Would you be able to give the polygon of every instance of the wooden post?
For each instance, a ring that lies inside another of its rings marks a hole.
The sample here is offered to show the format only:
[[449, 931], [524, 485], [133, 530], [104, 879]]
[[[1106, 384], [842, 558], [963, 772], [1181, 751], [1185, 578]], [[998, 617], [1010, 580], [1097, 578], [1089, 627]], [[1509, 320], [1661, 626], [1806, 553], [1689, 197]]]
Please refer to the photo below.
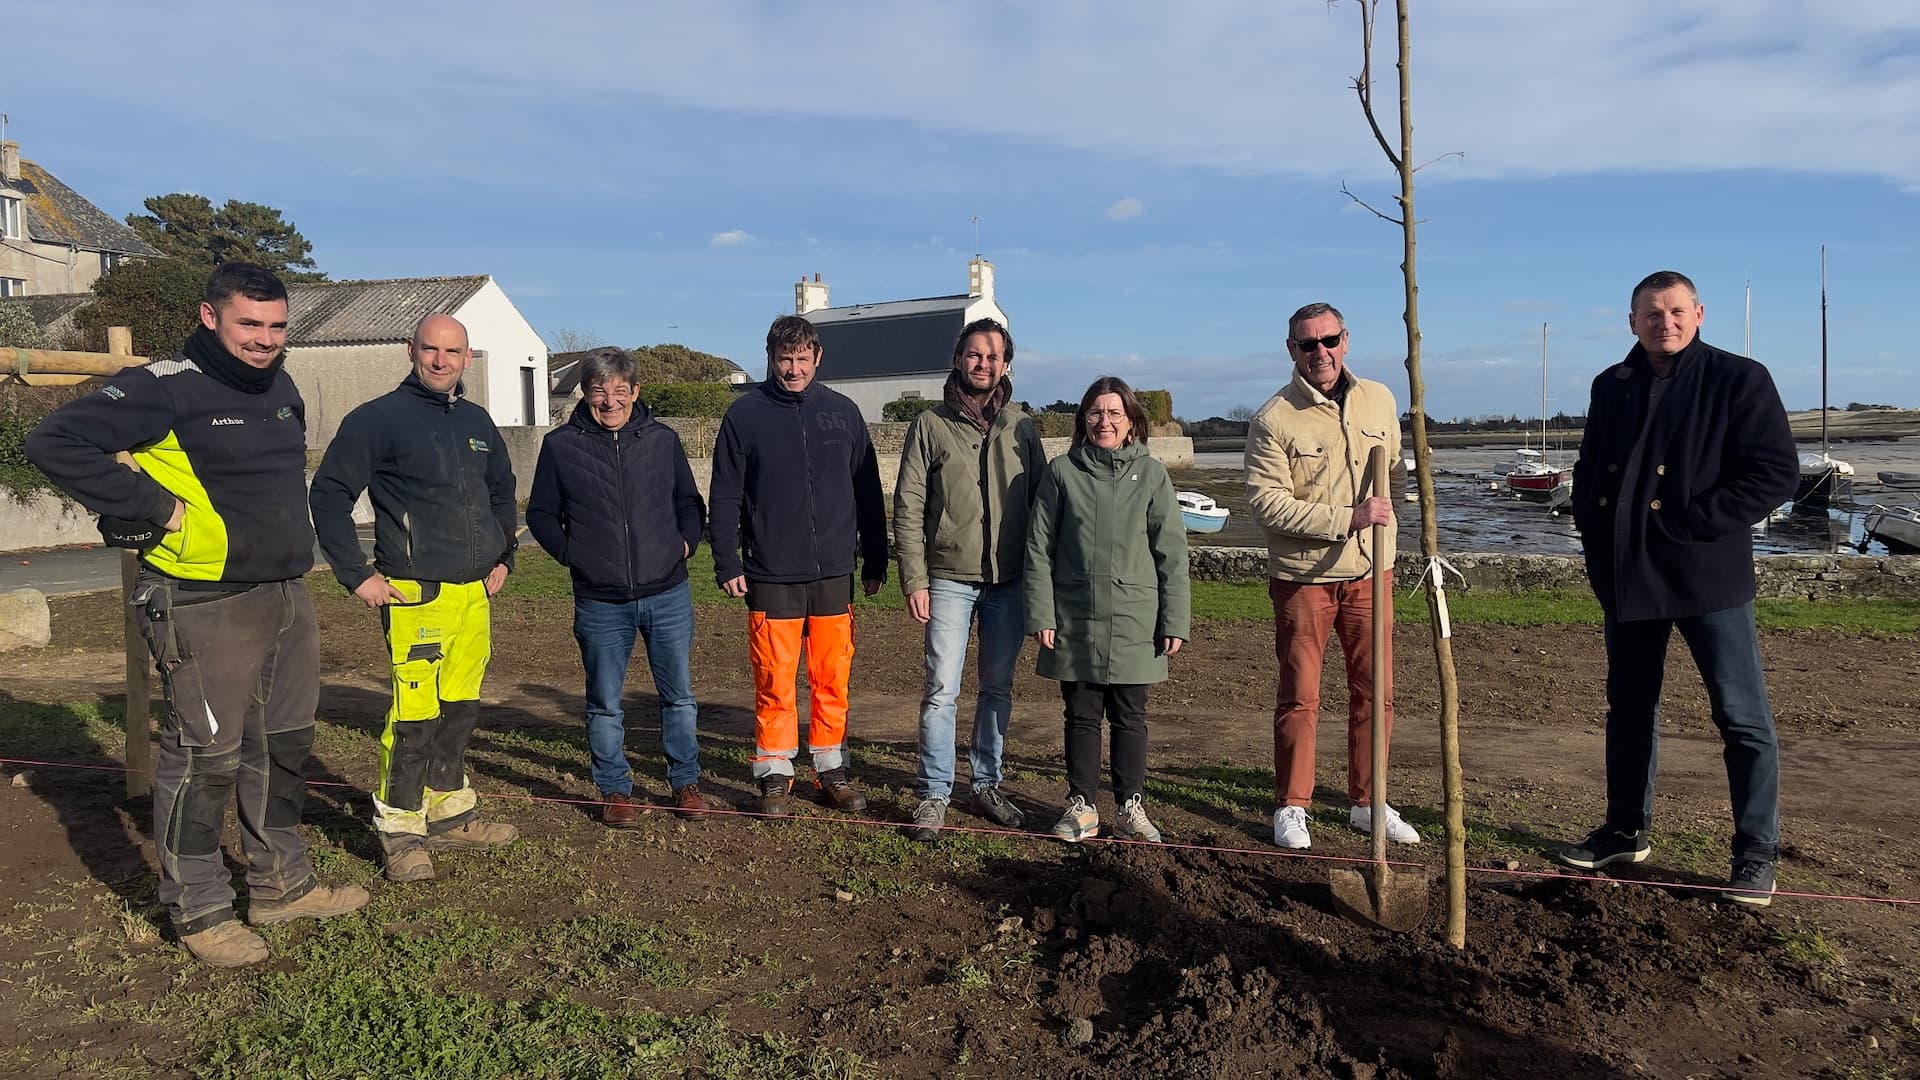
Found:
[[[130, 799], [151, 795], [153, 765], [151, 707], [152, 683], [152, 662], [140, 625], [144, 613], [127, 603], [135, 591], [139, 561], [137, 552], [123, 550], [120, 555], [125, 637], [124, 646], [126, 686], [126, 736], [127, 794]], [[116, 326], [107, 330], [109, 354], [116, 356], [132, 356], [131, 333], [128, 327]], [[123, 453], [118, 458], [129, 467], [138, 470], [130, 455]]]

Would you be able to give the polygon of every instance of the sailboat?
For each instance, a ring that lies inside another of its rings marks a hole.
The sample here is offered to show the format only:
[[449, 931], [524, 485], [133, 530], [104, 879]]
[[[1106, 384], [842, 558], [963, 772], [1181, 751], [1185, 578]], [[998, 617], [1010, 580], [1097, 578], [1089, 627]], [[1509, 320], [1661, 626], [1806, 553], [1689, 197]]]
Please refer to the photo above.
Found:
[[1821, 449], [1819, 453], [1803, 452], [1799, 454], [1799, 479], [1793, 500], [1796, 512], [1826, 514], [1833, 505], [1850, 503], [1853, 495], [1853, 469], [1851, 464], [1831, 456], [1828, 432], [1828, 352], [1826, 263], [1825, 246], [1821, 245]]
[[1515, 497], [1557, 505], [1571, 497], [1572, 467], [1550, 461], [1546, 456], [1548, 432], [1547, 425], [1547, 356], [1548, 324], [1542, 323], [1542, 381], [1541, 414], [1542, 440], [1540, 449], [1523, 448], [1517, 451], [1517, 459], [1505, 476], [1507, 488]]

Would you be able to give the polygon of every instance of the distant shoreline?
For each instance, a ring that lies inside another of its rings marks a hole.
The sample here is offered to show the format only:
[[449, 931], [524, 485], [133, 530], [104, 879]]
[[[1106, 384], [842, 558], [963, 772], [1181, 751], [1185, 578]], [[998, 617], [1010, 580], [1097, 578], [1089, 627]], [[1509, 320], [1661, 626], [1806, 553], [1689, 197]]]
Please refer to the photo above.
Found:
[[[1856, 441], [1920, 438], [1920, 410], [1863, 410], [1854, 412], [1830, 411], [1828, 415], [1828, 440], [1837, 444]], [[1539, 445], [1539, 429], [1527, 430], [1464, 432], [1431, 432], [1427, 438], [1431, 446], [1445, 448], [1514, 448]], [[1788, 414], [1796, 441], [1803, 443], [1818, 443], [1821, 436], [1819, 410]], [[1193, 444], [1194, 453], [1231, 453], [1244, 451], [1245, 437], [1210, 437], [1194, 436]], [[1548, 445], [1576, 449], [1581, 436], [1580, 429], [1550, 428], [1547, 434]], [[1410, 447], [1412, 434], [1409, 430], [1406, 435]]]

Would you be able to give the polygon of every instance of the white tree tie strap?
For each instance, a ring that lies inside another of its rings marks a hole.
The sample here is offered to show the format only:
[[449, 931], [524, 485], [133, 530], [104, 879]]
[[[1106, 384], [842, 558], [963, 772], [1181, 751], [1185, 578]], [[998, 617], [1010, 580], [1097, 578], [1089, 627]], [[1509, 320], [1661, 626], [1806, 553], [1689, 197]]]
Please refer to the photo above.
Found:
[[1450, 572], [1466, 586], [1467, 580], [1462, 572], [1441, 555], [1429, 556], [1425, 569], [1408, 589], [1409, 595], [1431, 581], [1431, 606], [1438, 616], [1440, 638], [1450, 638], [1450, 621], [1444, 588], [1445, 574]]

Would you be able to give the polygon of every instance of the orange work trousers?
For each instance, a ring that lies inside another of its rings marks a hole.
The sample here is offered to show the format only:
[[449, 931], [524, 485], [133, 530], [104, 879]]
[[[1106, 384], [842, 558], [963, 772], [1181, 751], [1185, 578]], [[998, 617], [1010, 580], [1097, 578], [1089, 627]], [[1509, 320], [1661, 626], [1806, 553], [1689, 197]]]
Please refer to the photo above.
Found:
[[797, 677], [803, 651], [810, 697], [808, 743], [816, 775], [844, 768], [850, 672], [854, 651], [851, 576], [806, 583], [749, 583], [749, 650], [755, 689], [755, 752], [749, 763], [753, 777], [792, 776], [799, 745]]
[[[1315, 772], [1315, 738], [1320, 706], [1323, 660], [1330, 632], [1338, 638], [1344, 658], [1348, 698], [1348, 801], [1353, 805], [1368, 805], [1371, 800], [1371, 711], [1375, 663], [1379, 664], [1379, 686], [1389, 742], [1392, 730], [1391, 609], [1383, 613], [1387, 626], [1387, 656], [1372, 656], [1371, 578], [1328, 584], [1306, 584], [1269, 580], [1269, 591], [1275, 614], [1275, 645], [1279, 671], [1274, 721], [1275, 806], [1310, 806]], [[1384, 572], [1389, 593], [1393, 584], [1390, 570]]]

